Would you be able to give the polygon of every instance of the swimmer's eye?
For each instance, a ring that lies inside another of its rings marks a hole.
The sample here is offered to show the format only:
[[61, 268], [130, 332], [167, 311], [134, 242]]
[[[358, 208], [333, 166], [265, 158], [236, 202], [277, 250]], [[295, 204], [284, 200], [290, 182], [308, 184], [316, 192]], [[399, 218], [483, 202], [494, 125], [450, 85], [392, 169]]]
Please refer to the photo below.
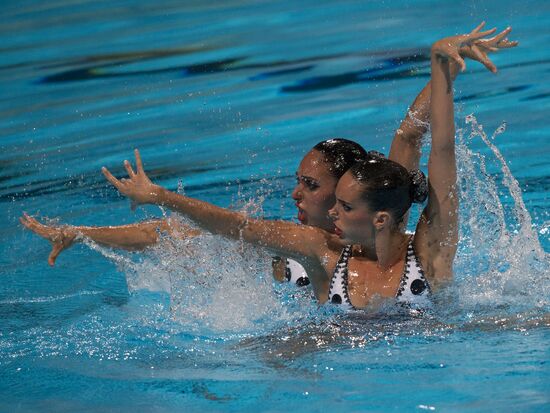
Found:
[[314, 181], [307, 178], [304, 178], [303, 180], [305, 185], [306, 185], [309, 190], [316, 190], [318, 187], [319, 189], [319, 184], [318, 184]]
[[340, 204], [342, 208], [345, 212], [350, 212], [352, 210], [351, 206], [350, 206], [347, 204], [341, 201], [339, 201]]
[[309, 190], [313, 191], [319, 188], [320, 185], [315, 181], [309, 178], [305, 177], [297, 177], [297, 182], [298, 184], [303, 183]]

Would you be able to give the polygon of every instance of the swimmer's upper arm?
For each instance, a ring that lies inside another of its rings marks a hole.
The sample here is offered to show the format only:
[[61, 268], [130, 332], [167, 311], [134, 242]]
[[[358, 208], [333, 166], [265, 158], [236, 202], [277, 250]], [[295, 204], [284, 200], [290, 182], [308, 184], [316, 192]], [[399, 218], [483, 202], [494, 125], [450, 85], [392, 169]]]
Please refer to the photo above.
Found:
[[319, 255], [319, 249], [326, 244], [326, 236], [325, 232], [317, 228], [303, 225], [298, 225], [290, 222], [280, 221], [258, 220], [247, 220], [242, 229], [242, 237], [245, 241], [265, 247], [280, 255], [294, 258], [300, 262], [304, 262], [304, 259], [313, 258]]

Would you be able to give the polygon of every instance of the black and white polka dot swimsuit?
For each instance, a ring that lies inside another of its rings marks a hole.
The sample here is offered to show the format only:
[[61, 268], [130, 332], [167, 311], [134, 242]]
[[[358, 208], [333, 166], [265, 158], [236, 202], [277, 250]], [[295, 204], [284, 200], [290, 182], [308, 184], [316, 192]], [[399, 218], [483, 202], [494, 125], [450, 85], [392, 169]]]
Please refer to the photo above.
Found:
[[[431, 292], [420, 263], [414, 252], [413, 243], [413, 237], [411, 237], [408, 246], [405, 267], [398, 290], [395, 297], [398, 303], [414, 308], [426, 308], [431, 306], [430, 296]], [[347, 245], [343, 250], [332, 277], [329, 290], [329, 302], [335, 304], [341, 305], [347, 309], [356, 309], [351, 302], [348, 293], [348, 261], [352, 254], [352, 245]]]
[[307, 273], [303, 266], [297, 262], [291, 259], [286, 259], [285, 274], [285, 278], [290, 282], [299, 286], [305, 286], [311, 284]]

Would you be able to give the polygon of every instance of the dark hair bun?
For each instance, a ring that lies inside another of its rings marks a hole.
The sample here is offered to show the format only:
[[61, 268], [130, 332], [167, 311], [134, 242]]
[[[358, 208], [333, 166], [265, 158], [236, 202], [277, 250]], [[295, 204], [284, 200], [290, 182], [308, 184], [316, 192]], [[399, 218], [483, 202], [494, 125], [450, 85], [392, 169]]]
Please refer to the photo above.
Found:
[[416, 169], [409, 172], [409, 174], [411, 181], [410, 193], [412, 202], [415, 203], [421, 203], [425, 201], [427, 197], [428, 193], [428, 185], [426, 177], [424, 173], [418, 169]]

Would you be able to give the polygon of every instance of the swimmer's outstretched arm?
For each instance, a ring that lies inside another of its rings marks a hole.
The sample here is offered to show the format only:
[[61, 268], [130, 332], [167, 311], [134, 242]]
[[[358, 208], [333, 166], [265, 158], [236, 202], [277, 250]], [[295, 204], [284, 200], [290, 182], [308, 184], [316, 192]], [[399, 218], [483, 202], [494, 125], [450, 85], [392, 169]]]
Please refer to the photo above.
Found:
[[140, 204], [154, 204], [164, 206], [190, 217], [204, 229], [212, 233], [226, 236], [237, 239], [242, 239], [253, 244], [267, 248], [278, 254], [294, 258], [302, 262], [319, 257], [323, 245], [326, 249], [327, 242], [334, 236], [318, 228], [281, 221], [274, 221], [258, 219], [251, 219], [244, 214], [219, 207], [209, 203], [175, 193], [152, 183], [144, 172], [139, 150], [135, 149], [136, 169], [135, 173], [128, 161], [124, 161], [124, 165], [129, 175], [129, 179], [117, 180], [106, 168], [102, 168], [105, 177], [123, 194], [130, 198], [134, 207]]
[[[431, 79], [417, 96], [408, 110], [406, 115], [396, 132], [393, 138], [389, 155], [389, 159], [399, 163], [409, 170], [418, 168], [421, 152], [421, 139], [428, 129], [430, 121]], [[464, 44], [459, 49], [459, 55], [463, 58], [468, 58], [482, 63], [489, 71], [494, 72], [496, 69], [493, 63], [488, 59], [488, 54], [503, 49], [517, 46], [518, 42], [505, 39], [508, 32], [504, 31], [493, 37], [488, 39], [480, 39], [470, 44]], [[459, 64], [452, 59], [449, 63], [449, 71], [451, 80], [454, 80], [459, 72]]]
[[57, 258], [62, 251], [70, 247], [76, 242], [80, 242], [86, 238], [105, 246], [133, 251], [138, 251], [157, 244], [161, 233], [167, 233], [174, 237], [182, 238], [197, 235], [198, 231], [189, 228], [172, 219], [155, 220], [120, 226], [106, 226], [100, 227], [61, 225], [47, 225], [28, 215], [24, 214], [20, 219], [21, 225], [49, 241], [53, 246], [48, 258], [48, 263], [53, 266]]
[[[436, 285], [452, 278], [452, 265], [458, 242], [458, 202], [456, 190], [456, 174], [453, 84], [449, 66], [453, 59], [463, 71], [466, 65], [459, 53], [460, 46], [471, 45], [474, 51], [479, 52], [474, 42], [494, 33], [495, 29], [481, 32], [484, 22], [469, 34], [445, 38], [433, 44], [431, 51], [431, 121], [432, 143], [428, 165], [429, 183], [428, 203], [417, 226], [415, 238], [415, 248], [431, 282]], [[511, 29], [509, 28], [497, 36], [503, 41]], [[486, 65], [493, 65], [489, 60]], [[496, 72], [494, 65], [492, 71]]]

